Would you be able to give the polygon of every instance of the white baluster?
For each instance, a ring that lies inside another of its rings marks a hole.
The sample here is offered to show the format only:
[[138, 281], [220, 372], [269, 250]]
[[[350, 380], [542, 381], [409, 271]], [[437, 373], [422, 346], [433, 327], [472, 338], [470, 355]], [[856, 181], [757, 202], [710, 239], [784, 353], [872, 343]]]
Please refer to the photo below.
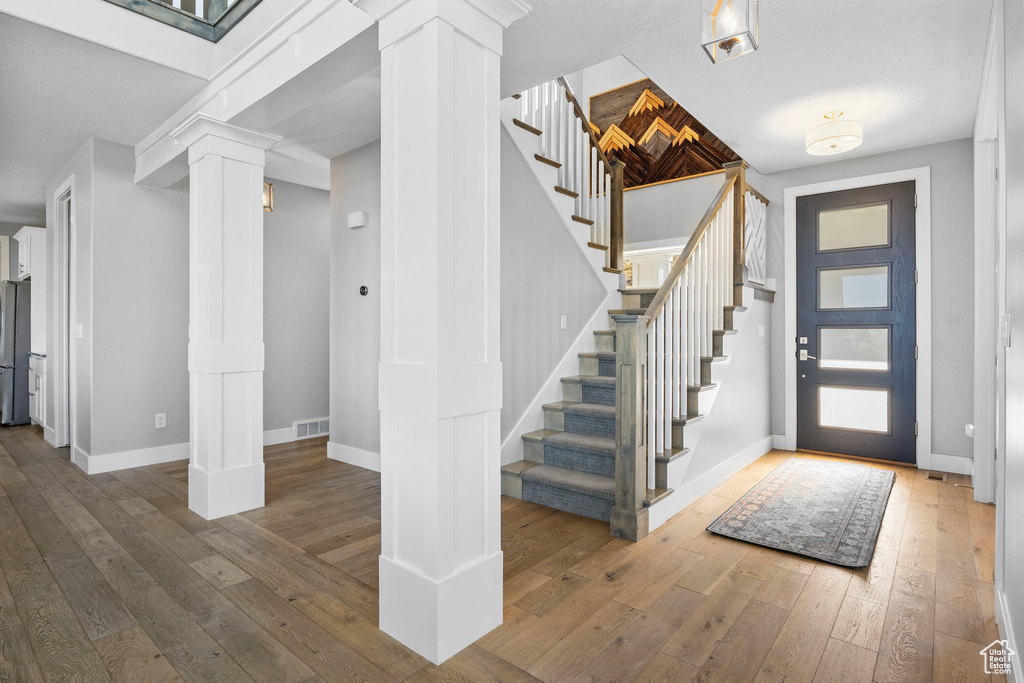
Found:
[[673, 402], [673, 381], [672, 369], [674, 361], [673, 330], [675, 321], [674, 316], [674, 293], [671, 289], [664, 310], [665, 327], [664, 338], [664, 347], [665, 351], [663, 361], [665, 378], [664, 395], [664, 444], [663, 453], [668, 456], [672, 448], [672, 421], [674, 409]]
[[672, 397], [673, 409], [672, 418], [680, 417], [681, 398], [679, 394], [680, 376], [680, 371], [684, 356], [681, 343], [682, 321], [682, 278], [675, 280], [673, 295], [673, 321], [672, 332], [673, 336], [672, 343], [673, 353], [672, 376]]
[[657, 417], [655, 408], [656, 368], [656, 330], [653, 326], [648, 330], [647, 339], [647, 346], [646, 387], [647, 391], [646, 410], [648, 466], [648, 482], [650, 485], [652, 477], [650, 470], [650, 463], [656, 458], [656, 431]]
[[[693, 364], [696, 350], [695, 339], [695, 295], [696, 289], [694, 281], [695, 266], [692, 258], [685, 271], [687, 286], [687, 357], [688, 361], [685, 385], [691, 384], [693, 375]], [[684, 385], [683, 392], [686, 390]]]
[[663, 361], [664, 353], [664, 316], [662, 311], [655, 319], [655, 344], [656, 348], [655, 355], [655, 418], [656, 452], [664, 452], [664, 423], [661, 417], [664, 412], [664, 365]]

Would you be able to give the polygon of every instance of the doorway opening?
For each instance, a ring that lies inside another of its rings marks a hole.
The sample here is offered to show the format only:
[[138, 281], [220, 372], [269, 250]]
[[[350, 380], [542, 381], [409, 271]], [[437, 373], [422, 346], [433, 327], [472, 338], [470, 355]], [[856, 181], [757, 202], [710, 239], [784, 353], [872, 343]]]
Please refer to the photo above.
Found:
[[74, 290], [75, 272], [74, 262], [75, 206], [75, 183], [73, 175], [56, 191], [54, 208], [55, 222], [54, 246], [52, 261], [55, 289], [55, 304], [51, 323], [53, 334], [47, 336], [53, 340], [53, 392], [46, 392], [53, 397], [53, 427], [52, 442], [55, 447], [71, 447], [71, 461], [76, 461], [74, 438], [75, 412], [75, 351], [72, 339], [73, 333], [72, 321], [76, 319]]

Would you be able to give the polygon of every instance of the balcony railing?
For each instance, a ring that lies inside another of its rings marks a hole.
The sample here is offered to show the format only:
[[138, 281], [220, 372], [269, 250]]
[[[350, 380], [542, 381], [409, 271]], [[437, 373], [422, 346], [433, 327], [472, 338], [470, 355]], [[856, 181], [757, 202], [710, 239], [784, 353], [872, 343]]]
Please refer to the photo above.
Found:
[[221, 38], [262, 0], [106, 0], [107, 1], [216, 43]]

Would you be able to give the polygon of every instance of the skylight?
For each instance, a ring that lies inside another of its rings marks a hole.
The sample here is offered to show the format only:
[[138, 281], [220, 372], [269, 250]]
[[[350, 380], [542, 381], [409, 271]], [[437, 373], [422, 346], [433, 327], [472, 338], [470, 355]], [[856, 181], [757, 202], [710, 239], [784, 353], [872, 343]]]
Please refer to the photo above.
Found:
[[217, 42], [252, 9], [262, 0], [106, 0], [109, 2], [211, 41]]

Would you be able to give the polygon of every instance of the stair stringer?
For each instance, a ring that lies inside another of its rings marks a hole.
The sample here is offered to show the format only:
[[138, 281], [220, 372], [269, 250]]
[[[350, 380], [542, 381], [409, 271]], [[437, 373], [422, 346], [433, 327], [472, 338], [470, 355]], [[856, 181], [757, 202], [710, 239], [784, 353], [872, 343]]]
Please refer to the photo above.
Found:
[[[663, 486], [673, 491], [650, 506], [649, 525], [652, 532], [683, 509], [746, 466], [772, 449], [770, 418], [764, 426], [764, 434], [755, 438], [754, 442], [720, 460], [712, 466], [693, 472], [693, 464], [699, 461], [705, 466], [706, 454], [719, 445], [708, 441], [723, 426], [721, 395], [728, 388], [730, 380], [737, 381], [737, 366], [742, 364], [735, 354], [740, 346], [748, 346], [758, 338], [758, 326], [770, 321], [771, 304], [755, 299], [752, 288], [743, 287], [743, 304], [748, 310], [734, 312], [733, 327], [738, 333], [723, 337], [722, 354], [727, 355], [729, 360], [712, 364], [711, 380], [717, 386], [698, 395], [699, 412], [704, 418], [683, 427], [683, 446], [690, 450], [685, 456], [667, 464], [666, 482], [659, 482], [659, 488]], [[761, 396], [749, 397], [749, 400], [765, 401], [763, 407], [770, 415], [770, 389]], [[761, 369], [765, 374], [766, 386], [770, 386], [770, 363]], [[759, 340], [770, 350], [770, 332]], [[716, 420], [716, 403], [719, 409]]]
[[543, 135], [538, 136], [513, 124], [518, 105], [514, 98], [507, 98], [501, 102], [501, 121], [503, 127], [528, 165], [577, 246], [590, 264], [600, 281], [610, 293], [616, 291], [620, 284], [620, 274], [605, 271], [607, 253], [589, 246], [591, 231], [590, 227], [572, 220], [575, 209], [575, 199], [557, 192], [554, 188], [558, 183], [558, 170], [537, 160], [534, 155], [540, 153], [541, 149], [540, 141]]

